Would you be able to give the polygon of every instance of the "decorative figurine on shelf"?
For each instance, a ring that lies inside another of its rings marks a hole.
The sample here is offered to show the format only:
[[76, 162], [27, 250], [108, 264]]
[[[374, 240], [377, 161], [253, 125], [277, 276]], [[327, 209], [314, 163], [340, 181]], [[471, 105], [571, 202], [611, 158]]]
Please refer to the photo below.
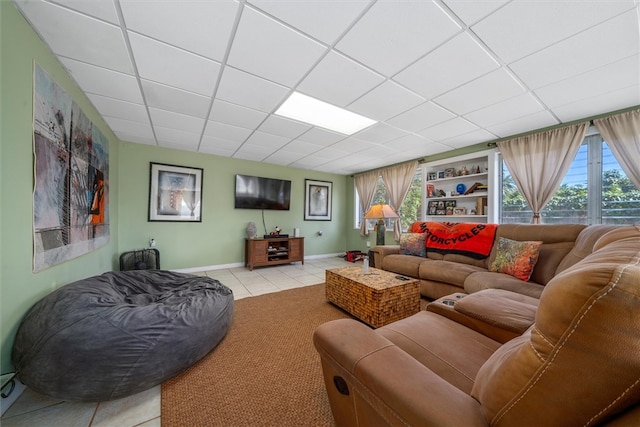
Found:
[[270, 232], [270, 235], [275, 236], [280, 235], [281, 229], [278, 225], [277, 227], [276, 225], [275, 230], [276, 231]]
[[461, 175], [465, 176], [469, 174], [469, 171], [468, 171], [466, 166], [463, 166], [461, 170]]
[[249, 239], [253, 239], [255, 238], [257, 234], [257, 230], [256, 226], [254, 222], [249, 222], [247, 228], [246, 227], [247, 238]]

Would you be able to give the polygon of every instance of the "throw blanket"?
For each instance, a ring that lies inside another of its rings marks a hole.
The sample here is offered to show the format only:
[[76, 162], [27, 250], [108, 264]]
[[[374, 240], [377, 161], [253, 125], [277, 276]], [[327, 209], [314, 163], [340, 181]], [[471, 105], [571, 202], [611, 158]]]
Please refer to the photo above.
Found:
[[427, 233], [426, 238], [426, 251], [444, 254], [456, 254], [465, 255], [477, 259], [481, 259], [485, 258], [490, 254], [493, 244], [498, 224], [468, 223], [434, 222], [415, 222], [412, 227], [412, 232], [417, 233]]

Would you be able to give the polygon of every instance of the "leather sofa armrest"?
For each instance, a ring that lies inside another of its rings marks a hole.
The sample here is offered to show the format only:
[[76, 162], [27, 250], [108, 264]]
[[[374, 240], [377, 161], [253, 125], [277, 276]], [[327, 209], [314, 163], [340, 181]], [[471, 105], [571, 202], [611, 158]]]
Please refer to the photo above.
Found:
[[388, 255], [396, 254], [400, 254], [400, 245], [378, 245], [373, 248], [374, 260], [374, 264], [376, 268], [382, 269], [383, 258]]
[[[480, 404], [474, 399], [446, 381], [388, 340], [360, 322], [350, 319], [340, 319], [320, 325], [313, 334], [313, 342], [321, 357], [326, 389], [337, 426], [398, 425], [445, 425], [488, 426]], [[346, 395], [344, 384], [349, 391]]]

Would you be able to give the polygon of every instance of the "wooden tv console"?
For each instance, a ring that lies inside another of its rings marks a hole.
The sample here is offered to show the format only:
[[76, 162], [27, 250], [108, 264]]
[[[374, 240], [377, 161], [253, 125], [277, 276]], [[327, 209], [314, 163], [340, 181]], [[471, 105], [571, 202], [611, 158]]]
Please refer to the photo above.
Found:
[[245, 239], [245, 266], [251, 270], [255, 267], [277, 265], [300, 261], [304, 265], [304, 237], [275, 237], [271, 238], [265, 238]]

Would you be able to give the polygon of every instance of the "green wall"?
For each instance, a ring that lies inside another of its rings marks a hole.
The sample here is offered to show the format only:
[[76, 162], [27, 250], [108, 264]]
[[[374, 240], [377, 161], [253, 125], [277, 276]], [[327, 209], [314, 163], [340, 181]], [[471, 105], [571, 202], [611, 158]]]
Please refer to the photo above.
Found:
[[[118, 159], [119, 141], [97, 113], [90, 103], [16, 9], [12, 2], [0, 1], [1, 80], [0, 155], [0, 195], [2, 215], [0, 219], [0, 330], [1, 372], [5, 373], [12, 370], [10, 355], [13, 339], [19, 323], [27, 310], [38, 300], [57, 287], [83, 277], [101, 273], [112, 269], [118, 248], [118, 234], [117, 213]], [[109, 141], [110, 169], [109, 180], [110, 194], [111, 236], [108, 244], [96, 251], [38, 273], [32, 273], [32, 202], [33, 180], [32, 138], [33, 120], [33, 73], [34, 61], [38, 63], [50, 76], [68, 92]]]
[[[173, 269], [240, 264], [244, 258], [244, 242], [248, 222], [255, 222], [260, 236], [265, 233], [261, 210], [234, 209], [235, 174], [244, 174], [292, 180], [291, 211], [264, 211], [264, 221], [268, 232], [279, 226], [287, 233], [292, 235], [294, 226], [301, 229], [301, 235], [305, 237], [305, 256], [309, 256], [344, 252], [346, 243], [345, 232], [348, 211], [344, 208], [349, 198], [346, 188], [346, 176], [329, 174], [260, 163], [123, 142], [120, 149], [120, 178], [118, 219], [120, 227], [119, 248], [124, 251], [147, 246], [150, 238], [154, 238], [160, 251], [162, 269]], [[203, 168], [202, 223], [147, 222], [150, 162]], [[304, 221], [304, 198], [305, 178], [333, 182], [332, 221]], [[322, 236], [316, 235], [319, 230], [324, 231]]]

